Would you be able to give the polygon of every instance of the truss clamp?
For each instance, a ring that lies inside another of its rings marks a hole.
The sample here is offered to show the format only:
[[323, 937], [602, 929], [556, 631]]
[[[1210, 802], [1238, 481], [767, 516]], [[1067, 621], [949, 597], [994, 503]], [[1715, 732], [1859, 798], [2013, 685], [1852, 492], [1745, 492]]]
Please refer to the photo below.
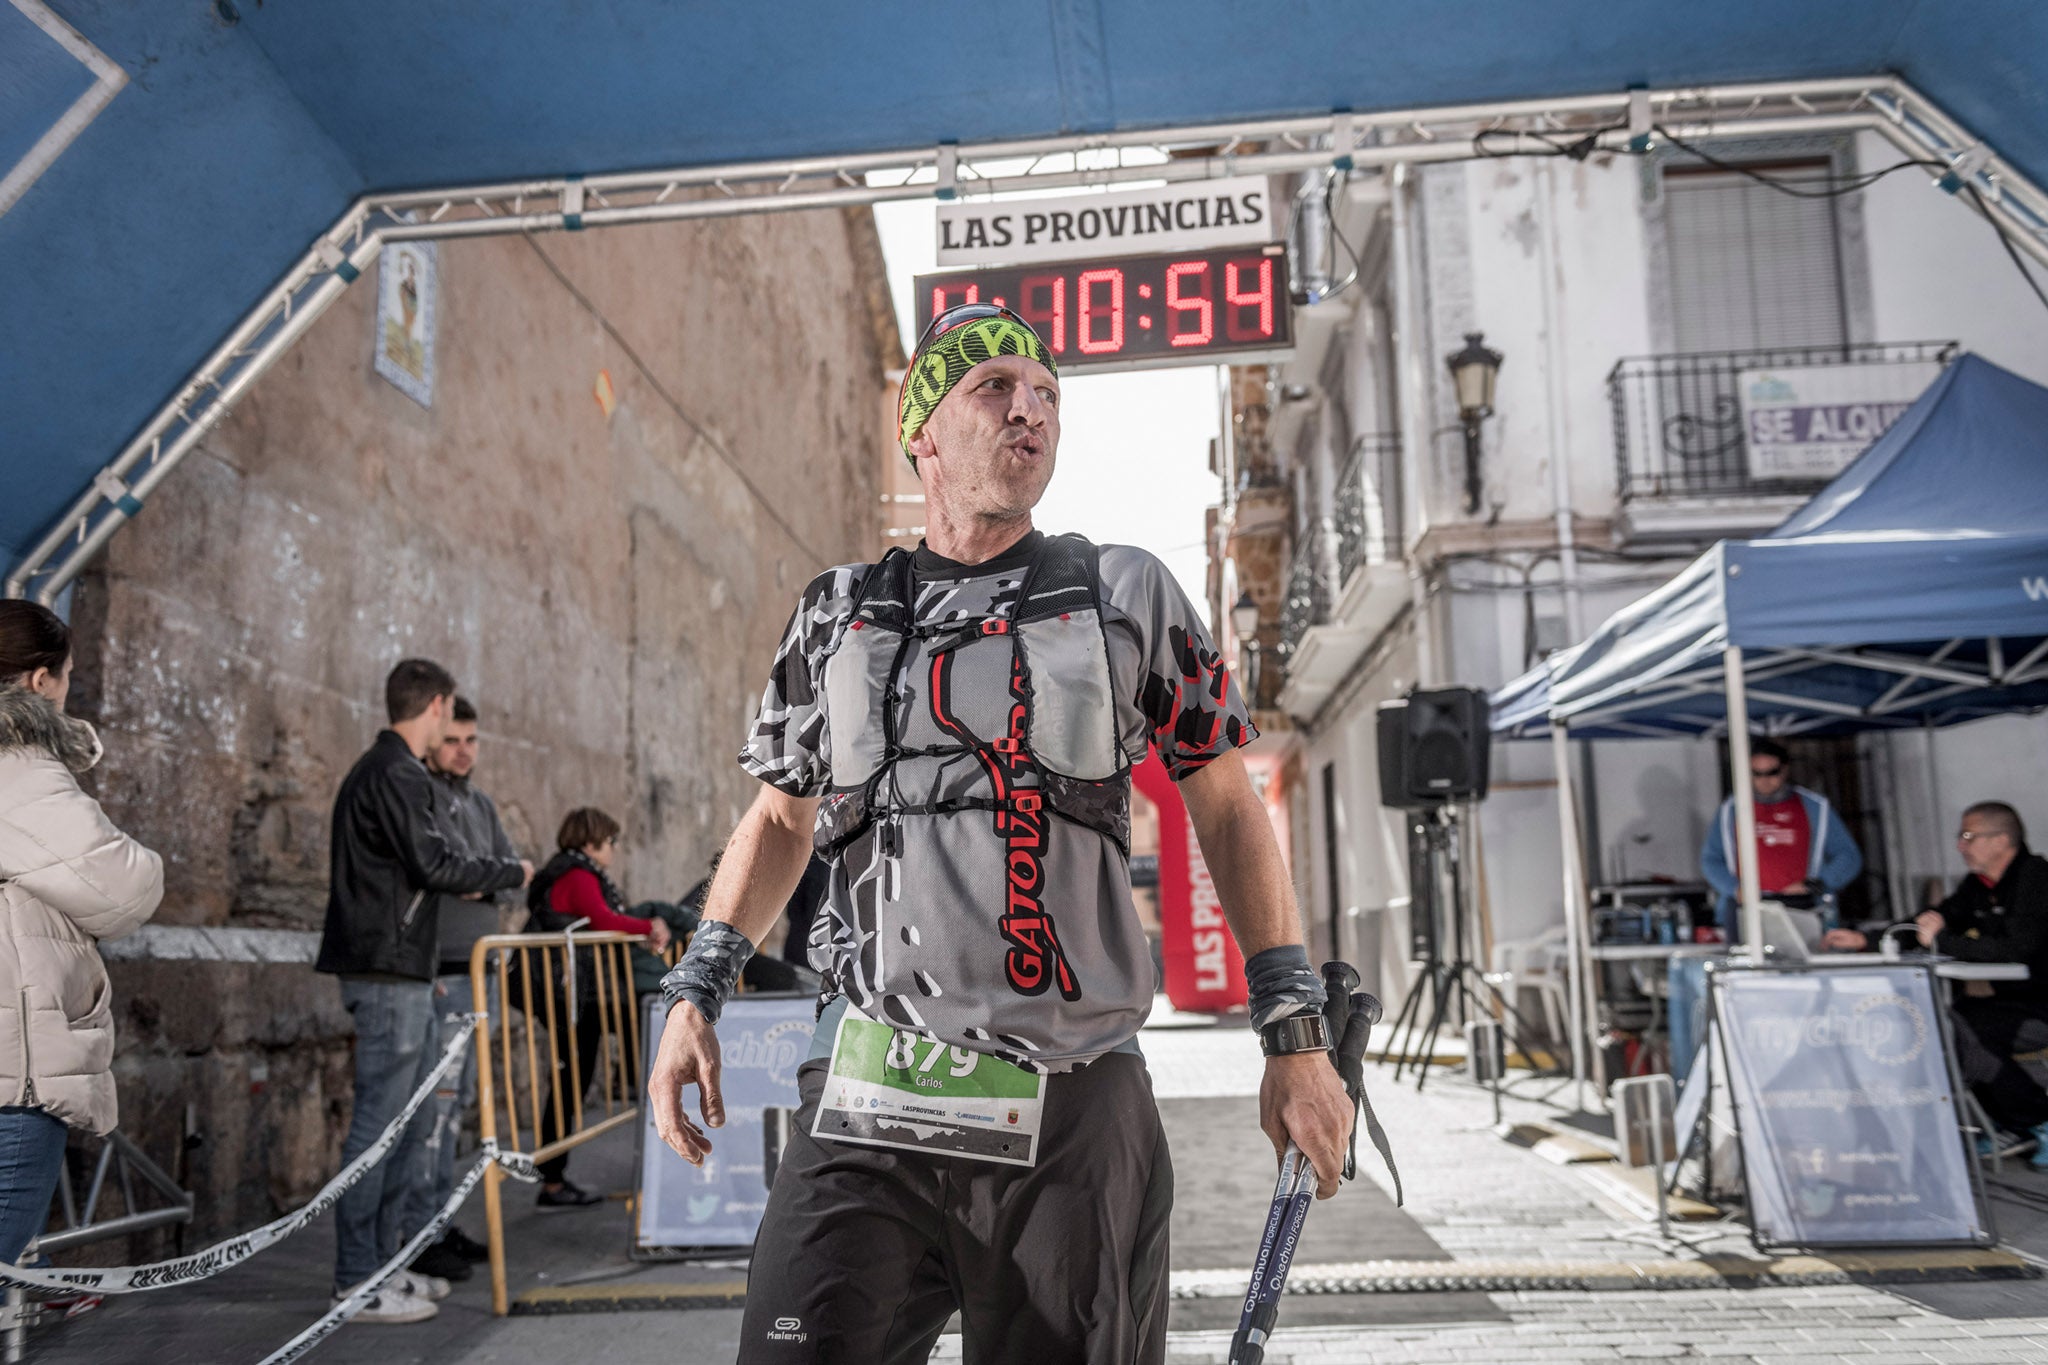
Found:
[[1649, 152], [1653, 139], [1653, 119], [1649, 91], [1642, 87], [1628, 89], [1628, 119], [1627, 126], [1629, 151], [1636, 154]]
[[315, 244], [313, 254], [323, 268], [341, 279], [344, 284], [352, 284], [361, 274], [347, 256], [330, 238], [322, 237]]
[[937, 146], [936, 159], [937, 184], [935, 197], [946, 202], [957, 198], [958, 144], [953, 142], [942, 142]]
[[1992, 153], [1990, 148], [1981, 143], [1973, 143], [1950, 158], [1950, 167], [1936, 182], [1938, 188], [1951, 195], [1956, 195], [1968, 184], [1981, 175], [1990, 162]]
[[566, 181], [561, 192], [562, 218], [563, 228], [568, 231], [581, 231], [584, 226], [583, 217], [587, 190], [579, 177]]
[[1348, 172], [1354, 169], [1353, 151], [1356, 145], [1356, 118], [1350, 110], [1337, 110], [1332, 121], [1331, 143], [1334, 154], [1332, 163], [1333, 169]]
[[142, 503], [123, 480], [108, 469], [103, 469], [94, 477], [94, 487], [123, 517], [132, 518], [142, 510]]

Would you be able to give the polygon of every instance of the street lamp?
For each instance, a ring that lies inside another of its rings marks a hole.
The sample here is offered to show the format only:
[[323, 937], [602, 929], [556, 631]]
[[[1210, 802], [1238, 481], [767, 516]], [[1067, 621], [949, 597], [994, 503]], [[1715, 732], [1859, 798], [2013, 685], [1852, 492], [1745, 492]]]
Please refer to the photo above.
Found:
[[1260, 608], [1247, 589], [1229, 610], [1234, 633], [1239, 643], [1247, 687], [1249, 704], [1256, 710], [1259, 704], [1259, 687], [1260, 643], [1257, 637], [1260, 624]]
[[1503, 355], [1482, 345], [1483, 332], [1465, 333], [1465, 348], [1445, 358], [1453, 379], [1465, 443], [1465, 477], [1466, 511], [1473, 514], [1480, 510], [1483, 494], [1480, 472], [1481, 447], [1480, 442], [1481, 422], [1492, 415], [1496, 381]]

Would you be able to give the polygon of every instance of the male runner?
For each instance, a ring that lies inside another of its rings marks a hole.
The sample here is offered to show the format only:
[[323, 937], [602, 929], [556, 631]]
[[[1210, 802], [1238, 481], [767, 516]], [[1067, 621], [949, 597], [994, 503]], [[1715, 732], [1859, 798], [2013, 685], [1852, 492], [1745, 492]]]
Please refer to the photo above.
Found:
[[911, 360], [900, 400], [902, 445], [925, 486], [928, 537], [916, 553], [826, 571], [808, 586], [790, 624], [740, 762], [765, 783], [726, 849], [689, 954], [663, 984], [671, 1006], [649, 1087], [660, 1135], [686, 1159], [702, 1164], [713, 1144], [681, 1108], [684, 1087], [698, 1084], [705, 1128], [723, 1122], [715, 1023], [740, 969], [795, 887], [815, 843], [830, 865], [830, 888], [811, 935], [811, 960], [827, 977], [815, 1048], [798, 1075], [802, 1100], [755, 1246], [739, 1354], [743, 1362], [921, 1362], [957, 1307], [972, 1362], [1120, 1365], [1164, 1360], [1171, 1167], [1136, 1034], [1150, 1008], [1155, 978], [1127, 878], [1130, 766], [1153, 744], [1181, 789], [1226, 915], [1246, 955], [1253, 1019], [1268, 1053], [1260, 1122], [1277, 1150], [1292, 1138], [1315, 1165], [1321, 1197], [1335, 1192], [1354, 1108], [1321, 1046], [1323, 991], [1303, 949], [1293, 895], [1266, 812], [1235, 749], [1257, 734], [1194, 609], [1152, 555], [1034, 531], [1030, 514], [1052, 475], [1061, 427], [1055, 361], [1029, 325], [1002, 307], [968, 304], [937, 317]]

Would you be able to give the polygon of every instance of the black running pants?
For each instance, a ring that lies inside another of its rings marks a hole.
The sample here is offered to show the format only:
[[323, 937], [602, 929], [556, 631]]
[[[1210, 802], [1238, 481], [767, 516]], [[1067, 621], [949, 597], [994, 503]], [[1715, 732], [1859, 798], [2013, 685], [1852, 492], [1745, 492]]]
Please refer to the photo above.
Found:
[[1112, 1053], [1075, 1072], [1048, 1077], [1039, 1159], [1031, 1169], [816, 1139], [810, 1135], [828, 1064], [809, 1062], [799, 1072], [801, 1106], [773, 1185], [751, 1264], [738, 1361], [751, 1365], [922, 1365], [955, 1310], [961, 1314], [965, 1365], [1159, 1365], [1165, 1358], [1168, 1290], [1168, 1225], [1173, 1195], [1171, 1164], [1144, 1061], [1135, 1054]]

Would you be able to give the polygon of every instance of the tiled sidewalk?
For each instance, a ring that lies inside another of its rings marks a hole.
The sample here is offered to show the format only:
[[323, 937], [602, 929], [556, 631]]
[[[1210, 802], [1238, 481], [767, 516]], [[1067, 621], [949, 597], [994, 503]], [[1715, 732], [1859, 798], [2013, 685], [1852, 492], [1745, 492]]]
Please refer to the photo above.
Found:
[[[2035, 1316], [1950, 1317], [1886, 1290], [1855, 1285], [1685, 1291], [1514, 1291], [1488, 1295], [1506, 1322], [1408, 1325], [1287, 1327], [1286, 1311], [1265, 1359], [1275, 1365], [1443, 1365], [1693, 1359], [1737, 1365], [1959, 1363], [2048, 1362], [2048, 1283], [2029, 1281], [2006, 1285], [1999, 1298]], [[1456, 1077], [1433, 1073], [1424, 1092], [1393, 1084], [1390, 1069], [1369, 1065], [1366, 1080], [1401, 1167], [1410, 1215], [1458, 1260], [1622, 1261], [1657, 1256], [1657, 1251], [1614, 1238], [1643, 1224], [1610, 1210], [1585, 1176], [1502, 1141], [1491, 1132], [1491, 1098]], [[1149, 1031], [1143, 1041], [1161, 1098], [1256, 1094], [1261, 1065], [1254, 1040], [1242, 1029]], [[1229, 1332], [1176, 1332], [1170, 1347], [1172, 1365], [1224, 1365]], [[1504, 1105], [1509, 1122], [1557, 1117], [1557, 1109], [1539, 1101], [1552, 1084], [1523, 1079]], [[1712, 1249], [1752, 1254], [1744, 1231], [1735, 1230]], [[1391, 1180], [1361, 1151], [1361, 1167], [1390, 1192]], [[960, 1360], [958, 1339], [948, 1338], [933, 1360]]]
[[[1406, 1327], [1307, 1327], [1280, 1330], [1265, 1359], [1272, 1365], [1509, 1365], [1515, 1362], [1598, 1362], [1628, 1360], [1715, 1360], [1727, 1365], [1927, 1365], [1931, 1362], [1971, 1365], [2048, 1361], [2048, 1317], [1959, 1322], [1873, 1289], [1842, 1287], [1667, 1293], [1510, 1293], [1491, 1296], [1513, 1321], [1505, 1325]], [[1225, 1365], [1229, 1333], [1176, 1333], [1169, 1356], [1174, 1365]]]

